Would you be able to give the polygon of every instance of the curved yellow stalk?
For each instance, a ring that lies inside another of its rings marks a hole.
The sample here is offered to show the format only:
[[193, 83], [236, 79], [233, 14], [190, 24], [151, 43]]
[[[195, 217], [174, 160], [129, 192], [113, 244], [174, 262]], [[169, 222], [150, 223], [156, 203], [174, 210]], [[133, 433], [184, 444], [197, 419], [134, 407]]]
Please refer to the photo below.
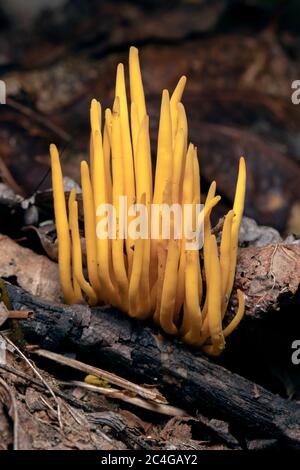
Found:
[[176, 136], [174, 148], [174, 161], [172, 170], [173, 174], [172, 183], [172, 203], [179, 203], [181, 200], [182, 187], [181, 186], [185, 169], [184, 141], [185, 140], [184, 131], [181, 127], [177, 132]]
[[140, 124], [139, 123], [137, 108], [136, 104], [133, 102], [131, 103], [130, 112], [131, 132], [132, 144], [134, 159], [134, 163], [136, 166], [136, 149], [138, 136]]
[[147, 209], [148, 219], [148, 238], [143, 241], [143, 260], [141, 284], [142, 299], [144, 314], [150, 315], [151, 311], [150, 302], [150, 266], [154, 266], [155, 261], [154, 257], [151, 261], [151, 246], [150, 231], [152, 192], [152, 173], [151, 154], [149, 132], [149, 117], [145, 115], [140, 127], [137, 144], [137, 153], [135, 172], [137, 198], [139, 201], [143, 199], [143, 194], [145, 194], [145, 204]]
[[180, 331], [183, 336], [183, 341], [191, 345], [195, 345], [199, 342], [201, 334], [202, 318], [199, 302], [198, 279], [198, 270], [199, 260], [198, 251], [194, 250], [195, 251], [187, 251], [186, 256], [185, 281], [185, 296], [183, 322]]
[[105, 121], [103, 135], [103, 150], [105, 170], [105, 177], [107, 189], [107, 194], [108, 202], [111, 203], [112, 201], [112, 191], [111, 166], [111, 162], [110, 158], [111, 154], [111, 136], [112, 120], [111, 111], [108, 107], [105, 111]]
[[[194, 150], [193, 167], [193, 176], [194, 174], [193, 183], [193, 198], [195, 210], [195, 212], [193, 215], [195, 222], [196, 220], [196, 210], [197, 204], [200, 204], [201, 200], [200, 177], [199, 161], [198, 160], [197, 150], [196, 146]], [[198, 257], [197, 269], [198, 275], [197, 273], [198, 285], [198, 294], [199, 304], [201, 304], [203, 292], [202, 279], [202, 275], [200, 265], [200, 260]], [[197, 229], [196, 224], [195, 226], [195, 230]]]
[[194, 150], [193, 161], [193, 175], [194, 177], [193, 181], [194, 195], [194, 200], [196, 200], [200, 203], [201, 198], [200, 173], [199, 162], [198, 160], [197, 149], [196, 146]]
[[[202, 320], [202, 316], [200, 306], [202, 295], [202, 279], [199, 256], [198, 250], [186, 251], [185, 282], [185, 295], [183, 317], [180, 333], [184, 336], [184, 341], [190, 344], [196, 344], [200, 339]], [[197, 155], [197, 149], [193, 147], [193, 151], [190, 157], [191, 161], [190, 165], [193, 166], [193, 170], [192, 174], [193, 178], [192, 182], [193, 198], [193, 231], [197, 230], [196, 209], [197, 204], [200, 204], [200, 177], [198, 160]], [[205, 214], [203, 214], [204, 218], [205, 221]]]
[[[161, 203], [171, 204], [171, 194], [172, 188], [171, 184], [172, 176], [170, 170], [173, 164], [172, 137], [171, 116], [169, 94], [167, 90], [163, 90], [162, 97], [160, 115], [157, 150], [157, 155], [155, 181], [153, 200], [153, 204], [163, 204]], [[161, 241], [151, 238], [151, 257], [155, 267], [157, 266], [158, 246]], [[157, 285], [157, 295], [161, 297], [162, 289], [162, 284]], [[161, 298], [157, 300], [158, 317], [159, 315]], [[163, 282], [163, 276], [161, 272], [160, 274], [158, 282]], [[161, 251], [163, 252], [167, 248], [167, 244], [165, 242]], [[166, 259], [166, 256], [161, 254], [161, 258]], [[158, 268], [163, 270], [165, 266], [165, 261], [163, 267]], [[158, 221], [152, 221], [153, 224]]]
[[[124, 66], [120, 63], [117, 68], [115, 95], [119, 97], [119, 105], [122, 148], [122, 155], [124, 167], [124, 187], [125, 191], [124, 194], [127, 198], [128, 207], [132, 206], [135, 202], [136, 197], [135, 186], [134, 170], [133, 155], [131, 139], [129, 121], [128, 109], [126, 91], [124, 72]], [[134, 246], [134, 242], [128, 235], [125, 240], [128, 264], [128, 271], [131, 272], [133, 253], [132, 246]], [[133, 217], [127, 217], [127, 224], [128, 226]]]
[[101, 104], [96, 99], [92, 99], [90, 109], [90, 119], [92, 135], [97, 131], [100, 132], [101, 130], [101, 115], [102, 113], [101, 108]]
[[159, 324], [160, 318], [161, 301], [165, 272], [166, 263], [167, 257], [167, 250], [165, 244], [159, 243], [157, 247], [157, 259], [158, 263], [157, 274], [157, 279], [156, 283], [154, 287], [156, 295], [156, 306], [153, 318], [156, 324]]
[[233, 209], [235, 215], [232, 222], [231, 246], [230, 265], [230, 270], [227, 287], [226, 293], [229, 298], [233, 286], [236, 266], [238, 247], [238, 242], [240, 226], [243, 214], [246, 189], [246, 168], [245, 159], [241, 156], [239, 164], [239, 170]]
[[128, 288], [129, 288], [123, 249], [124, 247], [124, 240], [121, 238], [122, 236], [120, 224], [121, 222], [119, 216], [121, 215], [125, 221], [125, 214], [120, 214], [120, 210], [119, 197], [124, 195], [124, 179], [123, 181], [124, 169], [122, 155], [121, 128], [120, 124], [119, 103], [119, 98], [117, 97], [114, 102], [112, 120], [112, 163], [113, 185], [113, 204], [116, 211], [116, 239], [112, 239], [112, 256], [113, 268], [118, 288], [121, 301], [121, 310], [128, 311]]
[[130, 84], [130, 88], [131, 102], [136, 104], [137, 109], [138, 121], [140, 124], [145, 114], [147, 114], [146, 109], [145, 98], [140, 67], [138, 49], [134, 47], [130, 47], [129, 56], [129, 68]]
[[[170, 185], [170, 174], [173, 163], [172, 136], [172, 130], [169, 95], [168, 90], [163, 90], [162, 96], [159, 127], [157, 151], [157, 155], [155, 179], [155, 183], [153, 201], [156, 205], [162, 203], [164, 195], [172, 188], [167, 188], [167, 185]], [[165, 200], [166, 203], [170, 203], [172, 200]]]
[[140, 286], [143, 264], [143, 238], [138, 238], [135, 242], [135, 247], [134, 251], [132, 268], [131, 277], [129, 283], [129, 291], [128, 295], [129, 299], [129, 310], [128, 312], [130, 316], [140, 318], [143, 314], [143, 308], [141, 303]]
[[178, 115], [177, 120], [178, 121], [177, 128], [177, 132], [179, 129], [183, 129], [184, 133], [184, 154], [185, 156], [187, 151], [188, 133], [188, 127], [187, 118], [184, 106], [180, 101], [177, 106], [177, 111]]
[[230, 270], [230, 266], [231, 258], [230, 260], [231, 250], [231, 241], [232, 223], [234, 215], [234, 211], [230, 210], [225, 217], [222, 232], [220, 247], [220, 262], [221, 268], [222, 290], [222, 318], [224, 318], [226, 308], [228, 299], [226, 298], [227, 292], [227, 287]]
[[181, 100], [185, 88], [186, 82], [186, 76], [182, 76], [178, 82], [172, 94], [170, 101], [171, 120], [172, 122], [172, 134], [173, 144], [175, 144], [175, 140], [178, 128], [178, 104]]
[[[179, 269], [177, 281], [177, 286], [175, 308], [175, 318], [174, 320], [177, 324], [180, 310], [184, 302], [185, 294], [185, 248], [186, 240], [183, 232], [182, 234], [180, 256]], [[193, 201], [193, 158], [194, 146], [190, 144], [187, 152], [186, 159], [186, 163], [183, 183], [182, 208], [184, 208], [184, 204], [191, 204]]]
[[206, 296], [205, 303], [202, 310], [203, 320], [205, 319], [207, 313], [208, 303], [208, 293], [210, 274], [209, 272], [210, 268], [210, 245], [209, 247], [210, 242], [211, 228], [210, 216], [212, 208], [208, 211], [208, 206], [210, 207], [211, 200], [214, 199], [216, 190], [216, 183], [217, 182], [213, 181], [210, 186], [206, 199], [204, 206], [204, 212], [207, 214], [204, 218], [204, 244], [203, 248], [204, 260], [204, 264], [206, 287]]
[[98, 278], [97, 255], [96, 233], [95, 214], [94, 202], [91, 182], [88, 165], [86, 161], [81, 161], [81, 177], [84, 218], [84, 227], [86, 244], [87, 267], [89, 280], [94, 290], [97, 294], [99, 300], [103, 300], [100, 283]]
[[[133, 258], [132, 272], [129, 284], [129, 315], [142, 319], [149, 315], [150, 307], [149, 275], [149, 253], [146, 253], [146, 242], [149, 242], [149, 239], [138, 238], [135, 242], [135, 246]], [[139, 199], [139, 203], [145, 205], [146, 203], [146, 193], [143, 193]], [[144, 271], [148, 269], [148, 272]], [[146, 295], [147, 299], [144, 299]]]
[[210, 279], [210, 237], [211, 233], [210, 215], [212, 210], [217, 204], [221, 200], [221, 196], [214, 196], [216, 188], [215, 182], [213, 182], [208, 193], [204, 207], [203, 212], [203, 216], [201, 213], [199, 217], [203, 217], [204, 223], [204, 263], [206, 286], [206, 294], [205, 301], [204, 305], [202, 309], [202, 316], [203, 322], [201, 334], [201, 339], [198, 346], [200, 346], [206, 342], [209, 336], [209, 324], [207, 316], [208, 308], [208, 295]]
[[60, 281], [62, 287], [64, 298], [66, 303], [72, 303], [76, 300], [72, 284], [71, 275], [71, 244], [65, 198], [62, 172], [57, 147], [51, 143], [50, 148], [52, 175], [52, 181], [54, 204], [55, 221], [57, 234], [58, 246], [58, 258]]
[[78, 205], [76, 200], [72, 200], [74, 201], [70, 201], [70, 213], [69, 211], [70, 226], [72, 238], [72, 258], [74, 274], [76, 280], [80, 287], [87, 296], [90, 305], [96, 305], [98, 300], [95, 292], [91, 285], [85, 280], [82, 269], [82, 257], [80, 237], [78, 223]]
[[208, 319], [210, 336], [212, 344], [211, 346], [203, 346], [203, 349], [206, 353], [217, 356], [224, 350], [225, 342], [222, 328], [221, 305], [222, 292], [221, 289], [221, 272], [216, 237], [211, 234], [209, 243], [210, 251], [210, 271], [209, 269], [210, 281], [208, 287]]
[[162, 291], [161, 300], [159, 320], [160, 325], [166, 333], [175, 335], [179, 332], [173, 321], [175, 305], [177, 284], [177, 279], [180, 251], [179, 241], [177, 240], [171, 239], [168, 246], [168, 252], [167, 257]]
[[[91, 175], [93, 175], [94, 171], [94, 164], [93, 141], [92, 143], [94, 133], [96, 130], [100, 132], [101, 124], [101, 104], [96, 99], [92, 99], [90, 109], [90, 123], [91, 127], [90, 144], [90, 161]], [[93, 184], [93, 176], [91, 180]]]
[[[72, 232], [71, 235], [71, 245], [72, 273], [72, 277], [74, 293], [76, 298], [76, 303], [80, 303], [84, 300], [83, 299], [80, 286], [76, 278], [75, 272], [74, 259], [74, 246]], [[73, 203], [74, 202], [76, 201], [76, 190], [77, 189], [73, 188], [70, 193], [69, 195], [68, 206], [69, 222], [70, 232], [71, 230], [71, 211]], [[79, 233], [79, 228], [78, 231]], [[80, 240], [80, 235], [79, 238]]]
[[237, 288], [238, 305], [238, 309], [236, 314], [229, 324], [228, 325], [223, 331], [223, 333], [224, 337], [225, 337], [229, 336], [238, 325], [242, 319], [244, 315], [245, 311], [245, 297], [243, 293], [243, 292], [238, 289]]
[[150, 145], [149, 126], [149, 118], [146, 114], [143, 119], [139, 128], [137, 143], [137, 155], [135, 169], [136, 188], [137, 200], [141, 199], [143, 193], [145, 192], [146, 198], [146, 204], [151, 204], [152, 200], [152, 193], [153, 189], [152, 174], [151, 151]]
[[[101, 221], [101, 217], [97, 215], [97, 211], [100, 206], [108, 203], [108, 192], [105, 171], [105, 165], [103, 152], [101, 134], [97, 129], [94, 134], [93, 138], [94, 146], [94, 179], [93, 183], [94, 191], [94, 202], [96, 213], [96, 226]], [[109, 238], [101, 237], [99, 233], [96, 240], [97, 252], [97, 256], [98, 272], [104, 300], [113, 304], [118, 303], [117, 292], [112, 282], [110, 268], [110, 242]]]

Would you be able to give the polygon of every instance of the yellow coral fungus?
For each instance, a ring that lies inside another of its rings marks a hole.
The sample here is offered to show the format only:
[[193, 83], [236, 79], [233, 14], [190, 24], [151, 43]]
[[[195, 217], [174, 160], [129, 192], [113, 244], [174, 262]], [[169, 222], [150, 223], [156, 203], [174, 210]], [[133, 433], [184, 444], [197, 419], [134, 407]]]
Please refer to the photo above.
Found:
[[196, 146], [189, 142], [187, 118], [182, 98], [186, 82], [186, 76], [180, 78], [171, 96], [167, 90], [163, 90], [161, 104], [157, 147], [156, 170], [153, 176], [148, 116], [139, 59], [138, 50], [132, 46], [129, 56], [130, 99], [127, 98], [123, 63], [117, 66], [114, 106], [102, 113], [100, 101], [92, 100], [90, 111], [91, 132], [90, 137], [90, 164], [84, 161], [81, 165], [81, 175], [87, 270], [84, 269], [79, 231], [78, 208], [75, 190], [71, 192], [67, 211], [58, 151], [54, 145], [50, 145], [55, 216], [58, 242], [60, 279], [65, 301], [69, 303], [87, 302], [91, 305], [109, 303], [117, 307], [130, 316], [140, 319], [151, 318], [168, 334], [179, 336], [186, 343], [214, 356], [220, 355], [225, 346], [225, 338], [237, 327], [243, 316], [245, 308], [245, 299], [241, 290], [237, 291], [238, 306], [236, 314], [228, 322], [226, 312], [233, 287], [237, 258], [239, 232], [244, 208], [246, 184], [246, 167], [244, 158], [240, 159], [236, 192], [233, 207], [225, 216], [219, 246], [215, 236], [211, 232], [211, 212], [221, 198], [216, 195], [216, 181], [211, 184], [204, 204], [201, 208], [200, 172]]

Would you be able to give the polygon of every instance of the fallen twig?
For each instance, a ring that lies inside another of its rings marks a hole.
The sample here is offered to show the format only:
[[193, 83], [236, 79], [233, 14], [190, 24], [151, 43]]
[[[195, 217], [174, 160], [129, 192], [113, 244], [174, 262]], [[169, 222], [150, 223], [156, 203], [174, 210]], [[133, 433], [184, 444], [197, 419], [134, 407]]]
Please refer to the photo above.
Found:
[[114, 374], [79, 361], [53, 352], [41, 349], [31, 351], [37, 355], [52, 360], [56, 362], [84, 372], [87, 374], [91, 374], [101, 379], [120, 387], [144, 398], [160, 404], [166, 404], [167, 402], [161, 393], [153, 387], [148, 388], [135, 384]]
[[121, 400], [125, 402], [151, 411], [169, 416], [188, 416], [188, 413], [182, 409], [173, 406], [151, 402], [145, 400], [137, 397], [134, 397], [125, 392], [121, 391], [117, 389], [107, 388], [95, 385], [84, 383], [86, 382], [76, 381], [67, 382], [60, 382], [61, 385], [68, 386], [77, 386], [97, 393], [105, 396], [109, 398]]
[[8, 318], [11, 319], [26, 319], [33, 315], [33, 311], [11, 310], [9, 311], [8, 312]]

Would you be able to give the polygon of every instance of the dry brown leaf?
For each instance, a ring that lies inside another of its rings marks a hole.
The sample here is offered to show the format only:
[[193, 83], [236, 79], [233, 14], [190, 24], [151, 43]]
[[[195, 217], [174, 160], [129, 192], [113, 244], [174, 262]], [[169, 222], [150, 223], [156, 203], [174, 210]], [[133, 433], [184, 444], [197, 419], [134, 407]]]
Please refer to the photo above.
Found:
[[61, 301], [62, 295], [59, 281], [58, 266], [47, 258], [45, 256], [39, 255], [27, 248], [22, 247], [8, 237], [0, 234], [0, 255], [1, 259], [0, 270], [0, 277], [7, 278], [15, 277], [18, 285], [35, 296], [51, 301]]

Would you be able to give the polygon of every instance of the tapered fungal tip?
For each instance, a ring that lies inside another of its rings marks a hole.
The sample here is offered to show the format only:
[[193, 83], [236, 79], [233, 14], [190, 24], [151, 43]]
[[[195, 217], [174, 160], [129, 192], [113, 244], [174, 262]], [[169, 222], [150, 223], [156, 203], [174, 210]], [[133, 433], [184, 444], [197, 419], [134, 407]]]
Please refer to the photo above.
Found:
[[49, 147], [50, 153], [52, 153], [57, 152], [57, 148], [55, 144], [53, 143], [51, 143]]
[[117, 75], [124, 72], [124, 67], [123, 63], [119, 63], [117, 67]]
[[111, 117], [111, 109], [110, 108], [106, 108], [105, 111], [105, 118], [107, 119]]
[[245, 158], [246, 157], [242, 156], [240, 158], [239, 164], [240, 168], [244, 168], [242, 169], [246, 170], [246, 163]]
[[166, 89], [164, 89], [162, 93], [162, 99], [163, 103], [165, 101], [169, 101], [170, 99], [169, 95], [169, 91]]
[[131, 46], [130, 49], [129, 53], [131, 54], [129, 55], [138, 55], [138, 50], [135, 46]]
[[191, 143], [189, 143], [188, 150], [188, 155], [190, 155], [194, 150], [194, 145]]
[[88, 170], [88, 164], [86, 160], [82, 160], [81, 163], [81, 172], [86, 173], [84, 172], [88, 172], [89, 168]]

